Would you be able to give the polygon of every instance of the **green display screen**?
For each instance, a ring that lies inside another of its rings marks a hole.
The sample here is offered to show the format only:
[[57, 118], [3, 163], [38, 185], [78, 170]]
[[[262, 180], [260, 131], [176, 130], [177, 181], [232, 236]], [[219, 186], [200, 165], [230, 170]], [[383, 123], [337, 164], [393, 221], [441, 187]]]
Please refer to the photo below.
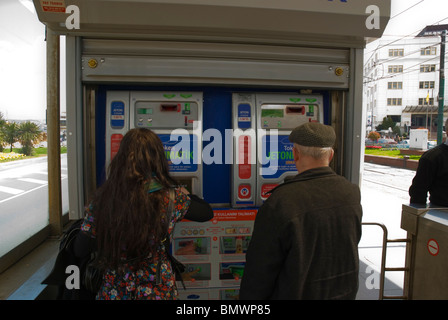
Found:
[[274, 117], [283, 118], [284, 116], [284, 110], [282, 109], [262, 109], [261, 112], [261, 117]]
[[137, 111], [138, 114], [152, 114], [153, 109], [151, 108], [138, 108]]

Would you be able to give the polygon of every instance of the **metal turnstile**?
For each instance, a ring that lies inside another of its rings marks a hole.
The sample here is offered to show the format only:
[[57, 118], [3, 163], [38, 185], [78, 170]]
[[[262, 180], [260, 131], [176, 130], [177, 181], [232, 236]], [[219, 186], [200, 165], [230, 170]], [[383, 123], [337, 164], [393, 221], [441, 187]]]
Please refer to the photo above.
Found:
[[[387, 228], [384, 224], [376, 222], [363, 222], [362, 225], [365, 226], [373, 226], [380, 227], [383, 233], [382, 244], [380, 272], [379, 296], [378, 298], [379, 300], [394, 299], [398, 299], [405, 300], [409, 297], [406, 295], [405, 288], [403, 288], [403, 293], [401, 296], [397, 295], [392, 296], [388, 296], [384, 294], [385, 288], [385, 276], [386, 272], [405, 272], [405, 278], [404, 282], [406, 283], [406, 279], [408, 279], [409, 269], [407, 266], [401, 267], [386, 267], [386, 260], [388, 245], [390, 243], [407, 243], [411, 240], [407, 239], [388, 239], [388, 232]], [[406, 287], [406, 284], [403, 285]]]
[[411, 205], [402, 205], [402, 213], [401, 228], [407, 231], [408, 242], [406, 252], [406, 265], [409, 269], [408, 279], [405, 282], [405, 292], [409, 299], [417, 300], [428, 299], [435, 300], [448, 299], [448, 221], [448, 207], [415, 206], [417, 205]]

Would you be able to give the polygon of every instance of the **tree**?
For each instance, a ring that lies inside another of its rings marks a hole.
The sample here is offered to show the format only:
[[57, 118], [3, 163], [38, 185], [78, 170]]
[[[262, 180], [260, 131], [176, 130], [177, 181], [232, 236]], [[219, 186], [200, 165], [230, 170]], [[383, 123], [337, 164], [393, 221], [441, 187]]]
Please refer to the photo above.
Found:
[[42, 138], [42, 133], [38, 126], [34, 122], [27, 121], [19, 125], [19, 140], [22, 145], [22, 153], [27, 156], [31, 155], [34, 149], [33, 145], [40, 142]]
[[376, 127], [376, 130], [379, 131], [383, 130], [387, 130], [390, 128], [395, 135], [400, 135], [401, 133], [401, 132], [400, 128], [396, 126], [396, 122], [395, 122], [390, 118], [392, 117], [384, 117], [382, 123]]
[[13, 144], [18, 141], [19, 129], [19, 127], [17, 123], [13, 122], [9, 123], [8, 122], [4, 124], [2, 128], [2, 132], [3, 138], [6, 143], [10, 144], [10, 152], [12, 152]]
[[393, 129], [396, 125], [396, 123], [389, 117], [384, 117], [382, 123], [376, 127], [376, 130], [379, 131], [384, 130], [388, 130], [390, 127], [393, 131]]
[[368, 139], [375, 141], [377, 141], [381, 136], [378, 132], [372, 131], [368, 134]]
[[0, 152], [2, 152], [4, 147], [4, 139], [3, 130], [5, 123], [6, 125], [6, 121], [3, 117], [3, 113], [1, 112], [0, 112]]

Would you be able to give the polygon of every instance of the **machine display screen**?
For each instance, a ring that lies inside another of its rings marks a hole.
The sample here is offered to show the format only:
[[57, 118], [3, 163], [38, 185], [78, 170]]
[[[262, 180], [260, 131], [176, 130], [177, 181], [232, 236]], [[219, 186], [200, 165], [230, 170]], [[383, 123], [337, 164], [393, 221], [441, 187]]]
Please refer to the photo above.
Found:
[[153, 109], [151, 108], [138, 108], [137, 110], [137, 114], [153, 114]]
[[262, 109], [261, 112], [261, 116], [262, 118], [267, 117], [272, 117], [283, 118], [284, 116], [284, 109]]

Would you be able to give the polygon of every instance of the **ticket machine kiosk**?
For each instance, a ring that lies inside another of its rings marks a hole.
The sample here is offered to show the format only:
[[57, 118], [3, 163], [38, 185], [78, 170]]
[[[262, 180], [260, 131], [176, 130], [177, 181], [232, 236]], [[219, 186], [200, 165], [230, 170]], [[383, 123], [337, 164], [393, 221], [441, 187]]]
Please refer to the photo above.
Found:
[[319, 122], [323, 123], [323, 104], [322, 97], [318, 95], [311, 96], [291, 94], [282, 95], [264, 94], [259, 94], [257, 97], [257, 128], [260, 132], [258, 139], [261, 150], [261, 160], [257, 165], [259, 175], [257, 185], [257, 206], [262, 205], [263, 201], [267, 199], [271, 190], [284, 181], [285, 177], [297, 175], [297, 170], [294, 163], [292, 150], [293, 145], [289, 140], [289, 135], [294, 128], [306, 122]]
[[[238, 296], [240, 283], [244, 273], [246, 251], [253, 231], [257, 210], [269, 196], [271, 190], [283, 182], [286, 178], [297, 174], [292, 151], [293, 145], [289, 140], [290, 130], [306, 122], [324, 122], [329, 119], [330, 109], [329, 92], [324, 90], [310, 93], [258, 90], [244, 91], [222, 87], [212, 89], [204, 87], [202, 91], [149, 89], [137, 87], [126, 90], [102, 88], [99, 101], [105, 100], [105, 161], [96, 165], [107, 167], [118, 150], [121, 140], [128, 130], [135, 128], [151, 128], [162, 140], [172, 176], [190, 191], [208, 201], [214, 207], [214, 217], [211, 221], [200, 223], [184, 220], [175, 225], [171, 249], [174, 256], [186, 265], [185, 283], [187, 290], [179, 290], [181, 299], [230, 299]], [[101, 106], [97, 106], [97, 116], [102, 119]], [[211, 140], [216, 143], [220, 138], [222, 143], [206, 144]], [[97, 130], [97, 135], [101, 137], [101, 125]], [[102, 153], [101, 149], [97, 149], [98, 154]]]
[[[51, 32], [66, 36], [66, 56], [68, 164], [70, 219], [79, 219], [91, 194], [104, 178], [101, 173], [114, 155], [124, 134], [133, 127], [150, 127], [161, 137], [171, 162], [171, 173], [214, 206], [215, 218], [203, 225], [186, 221], [176, 226], [173, 253], [188, 266], [191, 277], [186, 291], [180, 290], [181, 298], [221, 299], [234, 297], [237, 293], [244, 263], [245, 249], [250, 238], [257, 208], [266, 200], [269, 191], [288, 176], [295, 174], [287, 137], [292, 128], [305, 121], [319, 121], [334, 127], [337, 137], [335, 154], [336, 172], [354, 183], [360, 183], [364, 135], [364, 112], [362, 108], [363, 50], [367, 39], [380, 37], [390, 16], [390, 0], [373, 0], [367, 4], [350, 1], [268, 0], [264, 1], [130, 0], [114, 0], [109, 4], [102, 0], [74, 1], [79, 10], [80, 29], [67, 28], [68, 14], [54, 3], [50, 7], [43, 1], [34, 0], [37, 15]], [[213, 130], [228, 138], [226, 131], [231, 132], [232, 147], [225, 150], [225, 161], [221, 164], [202, 161], [201, 155], [212, 142], [205, 139], [207, 130]], [[370, 28], [372, 18], [381, 26]], [[372, 8], [377, 8], [371, 16], [365, 14]], [[67, 0], [61, 6], [73, 4]], [[202, 123], [195, 127], [195, 120]]]
[[323, 99], [321, 95], [300, 95], [296, 93], [233, 93], [234, 155], [235, 162], [232, 168], [232, 207], [261, 206], [268, 197], [270, 191], [284, 181], [286, 177], [296, 175], [297, 171], [294, 163], [292, 150], [293, 146], [288, 137], [293, 128], [307, 122], [323, 122], [324, 117]]
[[156, 132], [162, 141], [166, 156], [169, 162], [170, 172], [175, 179], [193, 193], [202, 196], [202, 168], [201, 161], [202, 139], [202, 93], [194, 92], [147, 91], [108, 91], [106, 102], [106, 167], [118, 150], [122, 137], [130, 128], [148, 128]]
[[[230, 165], [232, 182], [229, 189], [231, 200], [228, 207], [215, 207], [213, 220], [202, 224], [184, 220], [176, 226], [174, 235], [173, 254], [187, 266], [186, 280], [187, 292], [180, 291], [180, 297], [186, 299], [224, 299], [237, 296], [241, 279], [244, 273], [245, 255], [251, 236], [258, 207], [268, 198], [270, 190], [283, 182], [286, 177], [296, 175], [297, 171], [292, 156], [292, 144], [288, 139], [291, 130], [297, 126], [306, 122], [315, 121], [323, 122], [324, 106], [322, 94], [302, 95], [297, 93], [261, 92], [232, 92], [228, 108], [232, 110], [232, 139], [233, 161]], [[218, 97], [205, 91], [206, 100], [211, 102], [206, 108], [213, 108]], [[215, 184], [221, 183], [220, 178], [217, 174]], [[203, 125], [208, 126], [208, 117]], [[223, 165], [216, 165], [223, 171]], [[229, 149], [226, 145], [222, 149]], [[223, 175], [224, 180], [229, 178]]]

